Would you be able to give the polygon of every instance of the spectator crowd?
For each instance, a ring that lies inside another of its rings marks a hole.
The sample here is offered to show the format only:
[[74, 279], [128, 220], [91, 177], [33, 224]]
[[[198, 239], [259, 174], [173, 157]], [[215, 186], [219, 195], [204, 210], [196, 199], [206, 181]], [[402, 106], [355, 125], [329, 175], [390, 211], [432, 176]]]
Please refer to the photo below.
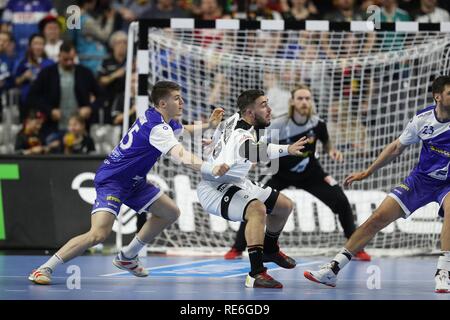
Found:
[[[246, 19], [325, 20], [337, 22], [368, 19], [371, 4], [381, 7], [381, 22], [409, 21], [428, 22], [450, 22], [450, 1], [446, 0], [251, 0], [244, 1], [218, 0], [75, 0], [81, 12], [79, 29], [68, 29], [65, 22], [67, 9], [75, 1], [26, 0], [0, 1], [1, 26], [0, 31], [0, 95], [11, 89], [18, 90], [19, 120], [23, 127], [16, 136], [15, 151], [22, 154], [45, 154], [49, 153], [74, 154], [95, 152], [95, 146], [89, 134], [91, 125], [96, 123], [120, 126], [123, 120], [123, 108], [125, 81], [125, 66], [127, 46], [127, 31], [130, 21], [146, 18], [173, 18], [224, 19], [229, 18]], [[133, 76], [132, 88], [136, 80]]]

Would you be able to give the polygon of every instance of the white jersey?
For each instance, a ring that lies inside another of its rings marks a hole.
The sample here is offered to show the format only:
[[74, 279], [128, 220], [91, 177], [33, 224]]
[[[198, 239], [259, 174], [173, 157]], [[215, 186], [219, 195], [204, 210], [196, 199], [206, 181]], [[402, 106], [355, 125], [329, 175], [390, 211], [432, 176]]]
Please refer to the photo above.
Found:
[[404, 145], [408, 145], [421, 142], [423, 143], [419, 161], [412, 173], [424, 174], [437, 180], [450, 182], [450, 121], [444, 123], [437, 120], [435, 113], [435, 105], [426, 108], [420, 111], [412, 118], [399, 138], [400, 143]]
[[[214, 179], [215, 182], [228, 183], [239, 183], [243, 181], [252, 167], [253, 163], [240, 155], [239, 150], [240, 146], [247, 140], [257, 142], [257, 137], [253, 126], [250, 125], [240, 118], [240, 114], [236, 113], [231, 117], [223, 121], [217, 128], [213, 136], [213, 140], [207, 153], [207, 162], [215, 165], [219, 165], [225, 163], [231, 168], [225, 175]], [[207, 177], [204, 177], [204, 179], [211, 180]]]

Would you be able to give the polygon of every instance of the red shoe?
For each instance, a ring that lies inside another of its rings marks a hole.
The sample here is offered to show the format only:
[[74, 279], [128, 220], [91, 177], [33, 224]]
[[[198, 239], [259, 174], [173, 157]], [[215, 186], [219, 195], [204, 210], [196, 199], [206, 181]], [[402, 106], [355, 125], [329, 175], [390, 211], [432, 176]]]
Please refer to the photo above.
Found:
[[271, 254], [263, 253], [263, 262], [273, 262], [277, 264], [279, 266], [286, 269], [290, 269], [295, 268], [296, 264], [296, 261], [292, 258], [288, 256], [285, 254], [280, 250], [280, 251]]
[[233, 247], [224, 255], [224, 259], [229, 260], [242, 259], [242, 251], [237, 250], [237, 249]]
[[363, 250], [360, 250], [362, 251], [357, 252], [353, 258], [352, 259], [352, 260], [359, 261], [371, 261], [371, 256]]
[[253, 276], [251, 276], [248, 274], [245, 282], [245, 286], [249, 288], [274, 288], [279, 289], [283, 288], [283, 285], [279, 282], [271, 277], [266, 271], [260, 273]]

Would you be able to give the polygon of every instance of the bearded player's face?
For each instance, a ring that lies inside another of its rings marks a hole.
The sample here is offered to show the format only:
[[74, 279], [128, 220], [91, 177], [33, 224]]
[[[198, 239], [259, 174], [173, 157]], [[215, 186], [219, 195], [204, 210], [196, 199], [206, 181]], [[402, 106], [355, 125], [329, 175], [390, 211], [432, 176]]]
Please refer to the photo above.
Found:
[[254, 125], [255, 127], [264, 128], [269, 126], [271, 121], [271, 109], [268, 103], [268, 99], [266, 96], [262, 96], [255, 100], [253, 109], [254, 115]]
[[295, 112], [302, 116], [310, 116], [311, 112], [312, 105], [311, 104], [311, 92], [308, 90], [304, 89], [300, 89], [296, 91], [295, 92], [292, 101], [294, 108]]

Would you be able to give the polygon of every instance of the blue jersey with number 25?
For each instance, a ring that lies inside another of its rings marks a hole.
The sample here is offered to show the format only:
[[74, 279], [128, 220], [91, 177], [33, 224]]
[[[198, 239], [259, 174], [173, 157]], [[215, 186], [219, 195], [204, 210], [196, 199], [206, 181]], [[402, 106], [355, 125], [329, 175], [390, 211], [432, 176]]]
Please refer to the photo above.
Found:
[[95, 179], [95, 184], [101, 184], [110, 182], [118, 182], [123, 188], [127, 188], [131, 187], [146, 177], [147, 174], [162, 154], [166, 154], [174, 146], [179, 143], [174, 134], [180, 134], [182, 130], [182, 125], [173, 119], [166, 123], [161, 114], [153, 107], [147, 109], [144, 115], [138, 118], [128, 131], [127, 135], [123, 137], [119, 144], [112, 151], [104, 161], [97, 171]]

